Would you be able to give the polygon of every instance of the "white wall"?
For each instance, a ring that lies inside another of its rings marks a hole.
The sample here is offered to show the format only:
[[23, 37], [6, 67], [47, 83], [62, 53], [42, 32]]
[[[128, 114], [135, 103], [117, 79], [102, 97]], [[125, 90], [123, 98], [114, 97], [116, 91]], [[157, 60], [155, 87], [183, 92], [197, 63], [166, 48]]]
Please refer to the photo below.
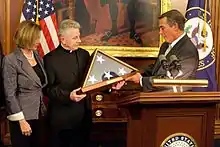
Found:
[[172, 8], [175, 9], [179, 10], [184, 16], [185, 14], [186, 8], [188, 1], [189, 0], [171, 0]]

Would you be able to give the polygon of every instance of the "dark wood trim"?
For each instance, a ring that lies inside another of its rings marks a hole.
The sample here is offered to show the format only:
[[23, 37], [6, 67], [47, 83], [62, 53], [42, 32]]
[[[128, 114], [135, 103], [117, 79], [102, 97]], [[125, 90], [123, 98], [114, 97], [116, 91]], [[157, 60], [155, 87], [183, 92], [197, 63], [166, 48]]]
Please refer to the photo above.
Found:
[[220, 139], [220, 121], [218, 120], [216, 120], [215, 123], [215, 139]]
[[[220, 97], [219, 99], [220, 92], [192, 92], [174, 93], [157, 92], [155, 93], [139, 93], [126, 97], [126, 99], [123, 99], [118, 102], [119, 105], [127, 105], [130, 103], [140, 103], [147, 104], [145, 103], [152, 104], [158, 104], [158, 103], [162, 104], [167, 103], [167, 104], [174, 103], [188, 103], [189, 101], [192, 102], [202, 103], [211, 102], [220, 102]], [[176, 99], [176, 101], [172, 101], [175, 99]]]
[[4, 44], [5, 48], [5, 54], [8, 54], [10, 52], [11, 46], [11, 30], [10, 25], [11, 27], [11, 22], [10, 17], [11, 19], [10, 14], [11, 16], [10, 10], [11, 12], [10, 5], [11, 1], [9, 0], [7, 0], [5, 1], [6, 5], [6, 12], [5, 27], [5, 31], [6, 29], [5, 34], [5, 39], [6, 37], [5, 42], [5, 46]]
[[[212, 24], [212, 29], [213, 33], [214, 45], [216, 56], [216, 78], [218, 85], [218, 90], [220, 90], [220, 73], [219, 75], [220, 69], [220, 8], [220, 1], [218, 0], [211, 0], [211, 6]], [[216, 108], [216, 112], [215, 129], [215, 138], [220, 138], [220, 104], [218, 104]]]
[[220, 89], [220, 73], [219, 75], [220, 67], [220, 27], [219, 29], [220, 23], [220, 11], [219, 6], [220, 8], [220, 2], [217, 0], [211, 0], [211, 10], [212, 26], [213, 36], [214, 42], [214, 46], [216, 54], [216, 77], [218, 85], [218, 89]]

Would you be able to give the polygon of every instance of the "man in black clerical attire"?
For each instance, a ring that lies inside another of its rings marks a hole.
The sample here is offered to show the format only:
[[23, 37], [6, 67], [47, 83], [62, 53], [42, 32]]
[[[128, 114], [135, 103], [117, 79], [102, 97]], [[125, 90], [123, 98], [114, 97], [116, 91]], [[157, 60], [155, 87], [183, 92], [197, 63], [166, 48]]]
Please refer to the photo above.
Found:
[[[137, 17], [137, 13], [138, 7], [137, 9], [138, 0], [123, 0], [121, 1], [125, 4], [127, 4], [127, 11], [129, 22], [129, 24], [130, 38], [135, 40], [136, 42], [142, 46], [143, 46], [143, 43], [139, 35], [136, 33], [135, 28], [135, 24]], [[113, 36], [114, 36], [118, 34], [117, 25], [118, 10], [117, 1], [119, 0], [100, 0], [101, 4], [102, 5], [109, 4], [109, 9], [112, 25], [111, 30], [105, 33], [106, 34], [102, 37], [102, 41], [103, 40], [107, 41], [109, 39]]]
[[45, 68], [48, 76], [48, 85], [46, 89], [49, 98], [48, 111], [48, 115], [51, 132], [51, 138], [50, 147], [86, 147], [89, 141], [89, 136], [90, 128], [92, 123], [91, 108], [90, 97], [85, 94], [78, 95], [76, 92], [79, 91], [83, 80], [84, 73], [86, 70], [89, 60], [90, 55], [89, 55], [88, 51], [78, 47], [81, 41], [80, 38], [80, 25], [78, 22], [68, 19], [62, 21], [60, 25], [59, 31], [59, 35], [61, 43], [57, 48], [46, 55], [44, 57]]

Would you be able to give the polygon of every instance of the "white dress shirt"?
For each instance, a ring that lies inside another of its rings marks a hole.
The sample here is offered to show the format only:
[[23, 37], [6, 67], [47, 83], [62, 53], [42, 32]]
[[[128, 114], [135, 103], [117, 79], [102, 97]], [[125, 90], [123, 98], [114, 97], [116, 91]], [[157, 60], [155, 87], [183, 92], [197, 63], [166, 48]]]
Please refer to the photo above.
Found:
[[184, 31], [184, 33], [171, 43], [170, 43], [168, 48], [167, 49], [164, 54], [166, 56], [170, 51], [176, 44], [178, 41], [184, 37], [186, 33]]

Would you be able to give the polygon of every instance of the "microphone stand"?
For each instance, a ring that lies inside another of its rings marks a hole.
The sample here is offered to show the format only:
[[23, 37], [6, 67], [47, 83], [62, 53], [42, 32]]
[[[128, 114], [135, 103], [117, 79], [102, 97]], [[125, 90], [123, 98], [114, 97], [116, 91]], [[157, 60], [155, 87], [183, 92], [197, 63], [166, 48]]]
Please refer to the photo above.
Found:
[[[170, 65], [168, 63], [165, 55], [160, 55], [159, 58], [160, 64], [161, 62], [162, 67], [166, 72], [166, 76], [170, 79], [174, 79], [170, 71]], [[173, 91], [176, 92], [177, 92], [177, 90], [176, 86], [171, 86], [173, 87]]]
[[[164, 63], [163, 67], [166, 71], [166, 76], [171, 79], [175, 79], [174, 78], [169, 70], [169, 67], [167, 63], [167, 65], [165, 64]], [[177, 87], [176, 86], [172, 86], [174, 94], [175, 93], [177, 92]]]
[[[174, 77], [174, 79], [175, 79], [183, 75], [183, 74], [182, 70], [178, 69], [177, 68], [178, 72], [177, 76]], [[184, 87], [180, 86], [180, 92], [183, 92], [183, 88]]]
[[[171, 79], [175, 79], [172, 75], [170, 71], [168, 70], [166, 75]], [[172, 86], [174, 94], [175, 93], [177, 93], [177, 87], [176, 86]]]
[[[179, 77], [183, 75], [183, 73], [181, 69], [181, 66], [177, 57], [175, 56], [177, 55], [171, 55], [170, 57], [171, 65], [173, 65], [173, 69], [175, 69], [179, 72], [178, 73], [174, 78], [173, 76], [173, 79], [177, 79]], [[180, 92], [183, 92], [183, 88], [184, 87], [180, 86]]]

